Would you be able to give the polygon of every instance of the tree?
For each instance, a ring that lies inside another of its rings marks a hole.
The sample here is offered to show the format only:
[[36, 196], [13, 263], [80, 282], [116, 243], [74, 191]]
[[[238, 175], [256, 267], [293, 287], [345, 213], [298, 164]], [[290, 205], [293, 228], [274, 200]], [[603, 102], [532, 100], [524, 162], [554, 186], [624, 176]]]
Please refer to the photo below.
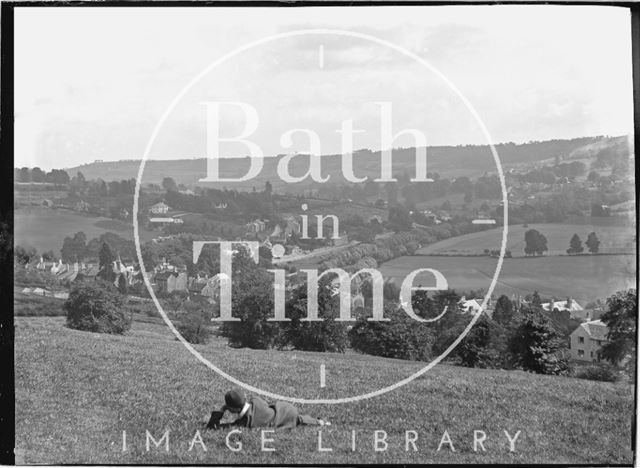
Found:
[[37, 250], [33, 247], [27, 247], [27, 248], [20, 246], [16, 246], [14, 250], [14, 254], [17, 263], [24, 264], [28, 263], [37, 257]]
[[61, 251], [61, 257], [62, 261], [67, 263], [72, 262], [77, 262], [81, 261], [86, 257], [87, 253], [86, 235], [82, 231], [75, 233], [73, 237], [65, 237]]
[[[483, 314], [474, 326], [454, 350], [453, 355], [460, 359], [460, 364], [466, 367], [487, 368], [499, 368], [503, 367], [505, 342], [503, 329], [489, 318]], [[463, 328], [460, 328], [458, 335], [462, 333]]]
[[426, 361], [432, 358], [432, 347], [435, 340], [435, 330], [426, 323], [418, 323], [412, 319], [402, 310], [391, 304], [386, 304], [384, 313], [385, 317], [391, 320], [386, 322], [368, 321], [365, 315], [371, 316], [371, 311], [358, 318], [355, 324], [349, 333], [352, 348], [365, 354], [409, 360], [417, 360]]
[[174, 290], [165, 299], [166, 303], [173, 314], [176, 314], [188, 297], [188, 293], [185, 291]]
[[582, 242], [578, 235], [575, 232], [574, 234], [570, 240], [570, 248], [565, 251], [569, 254], [576, 254], [580, 253], [584, 251], [584, 247], [582, 246]]
[[64, 170], [54, 169], [47, 175], [55, 185], [65, 185], [69, 183], [70, 179], [68, 173]]
[[267, 320], [273, 317], [274, 309], [273, 275], [256, 265], [245, 248], [240, 247], [233, 255], [232, 266], [232, 317], [241, 319], [240, 321], [224, 322], [221, 328], [222, 335], [226, 337], [230, 345], [234, 347], [248, 347], [256, 349], [267, 349], [275, 346], [280, 340], [281, 327], [279, 323]]
[[467, 204], [471, 203], [472, 199], [472, 192], [470, 189], [466, 189], [464, 195], [464, 203]]
[[524, 250], [526, 255], [541, 255], [548, 250], [547, 245], [547, 240], [545, 236], [535, 229], [531, 229], [525, 232], [525, 245]]
[[537, 290], [536, 289], [531, 297], [531, 301], [530, 302], [532, 306], [533, 307], [537, 309], [541, 309], [542, 307], [541, 299], [539, 294]]
[[292, 298], [287, 302], [284, 315], [292, 321], [283, 323], [283, 332], [281, 346], [290, 345], [297, 349], [310, 351], [333, 352], [345, 352], [348, 343], [347, 324], [336, 320], [339, 316], [339, 305], [338, 296], [333, 297], [329, 279], [324, 279], [319, 282], [317, 299], [318, 305], [318, 316], [323, 321], [311, 322], [301, 321], [306, 317], [308, 308], [307, 299], [307, 288], [303, 286], [295, 290]]
[[47, 252], [42, 253], [42, 257], [44, 261], [54, 261], [55, 259], [55, 255], [53, 251], [51, 250], [45, 251]]
[[46, 175], [44, 171], [38, 167], [34, 167], [31, 171], [31, 178], [33, 182], [44, 182], [46, 177]]
[[99, 253], [99, 265], [100, 269], [99, 276], [106, 281], [113, 283], [115, 279], [115, 274], [112, 267], [114, 260], [114, 256], [109, 245], [104, 241]]
[[525, 313], [522, 321], [510, 340], [509, 346], [515, 365], [525, 370], [542, 374], [563, 375], [570, 371], [569, 359], [567, 354], [563, 348], [564, 342], [561, 336], [557, 333], [549, 319], [538, 308], [530, 307]]
[[496, 322], [501, 325], [506, 325], [510, 323], [513, 318], [514, 313], [513, 308], [513, 304], [509, 298], [505, 295], [501, 295], [496, 302], [492, 318]]
[[118, 290], [122, 295], [126, 295], [128, 292], [128, 286], [127, 281], [125, 275], [121, 274], [120, 274], [118, 278]]
[[636, 289], [631, 289], [624, 291], [619, 291], [607, 299], [607, 310], [599, 319], [608, 327], [607, 342], [600, 350], [600, 356], [608, 360], [617, 365], [626, 358], [630, 358], [626, 364], [628, 369], [635, 369], [636, 345], [636, 316], [638, 308]]
[[20, 174], [19, 181], [24, 183], [31, 182], [31, 172], [29, 168], [25, 167], [24, 167], [20, 169]]
[[180, 318], [176, 327], [182, 337], [191, 344], [206, 344], [210, 336], [210, 330], [208, 326], [211, 323], [209, 315], [203, 304], [193, 301], [189, 301], [185, 306], [185, 312]]
[[168, 192], [177, 192], [178, 188], [176, 183], [174, 179], [170, 177], [164, 177], [162, 181], [162, 187]]
[[389, 209], [388, 220], [392, 227], [396, 231], [409, 231], [412, 226], [412, 221], [408, 210], [402, 206], [398, 205], [393, 206]]
[[588, 237], [585, 243], [590, 253], [594, 254], [598, 254], [600, 242], [595, 232], [591, 232], [588, 236]]
[[124, 300], [113, 284], [100, 281], [85, 283], [78, 285], [70, 292], [69, 297], [64, 304], [64, 308], [67, 314], [67, 324], [69, 328], [100, 333], [121, 334], [130, 328], [131, 322], [125, 314]]

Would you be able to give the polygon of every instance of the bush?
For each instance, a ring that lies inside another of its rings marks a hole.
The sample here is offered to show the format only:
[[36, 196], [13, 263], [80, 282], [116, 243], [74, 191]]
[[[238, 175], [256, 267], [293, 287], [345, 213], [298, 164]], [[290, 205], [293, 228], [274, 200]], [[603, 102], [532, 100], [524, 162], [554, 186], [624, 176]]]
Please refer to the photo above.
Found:
[[[486, 368], [503, 368], [507, 367], [507, 362], [505, 354], [506, 345], [504, 331], [501, 326], [487, 316], [483, 314], [452, 352], [450, 356], [458, 361], [459, 364], [465, 367]], [[468, 324], [470, 318], [466, 317], [452, 328], [451, 340], [445, 344], [447, 348], [456, 339], [460, 336]], [[443, 352], [447, 349], [442, 347], [442, 342], [439, 342], [435, 350], [439, 353]]]
[[190, 302], [185, 307], [186, 311], [180, 319], [176, 327], [179, 332], [186, 341], [193, 344], [205, 344], [209, 341], [210, 335], [210, 330], [208, 326], [211, 323], [206, 313], [201, 306]]
[[[389, 322], [379, 322], [369, 321], [364, 317], [359, 318], [349, 333], [351, 345], [354, 349], [363, 353], [372, 355], [410, 360], [429, 360], [432, 356], [431, 348], [435, 338], [434, 330], [427, 324], [417, 322], [412, 319], [401, 309], [395, 310], [391, 307], [387, 307], [385, 311], [385, 318], [391, 318]], [[371, 311], [367, 315], [371, 318]]]
[[100, 281], [82, 284], [76, 287], [70, 292], [69, 297], [65, 303], [64, 308], [67, 314], [67, 327], [74, 329], [99, 333], [122, 334], [131, 327], [131, 320], [126, 316], [123, 297], [112, 284]]
[[613, 370], [609, 368], [601, 366], [590, 366], [576, 373], [576, 377], [582, 379], [594, 380], [597, 381], [614, 382], [618, 380], [618, 374]]
[[513, 358], [516, 365], [524, 370], [531, 371], [542, 374], [557, 375], [567, 375], [570, 371], [570, 360], [567, 352], [563, 347], [563, 340], [554, 327], [551, 321], [542, 313], [541, 309], [533, 307], [525, 311], [522, 321], [511, 337], [509, 347]]
[[322, 321], [310, 322], [300, 321], [307, 317], [307, 288], [305, 284], [293, 293], [293, 297], [286, 304], [285, 313], [287, 318], [291, 318], [291, 322], [283, 322], [281, 340], [279, 344], [281, 348], [289, 345], [301, 350], [327, 352], [344, 352], [348, 344], [347, 324], [336, 320], [339, 316], [339, 296], [332, 296], [329, 281], [320, 281], [317, 299], [318, 305], [318, 317], [323, 319]]
[[221, 332], [228, 340], [230, 347], [247, 347], [257, 349], [267, 349], [273, 347], [279, 342], [281, 330], [279, 322], [267, 321], [274, 316], [273, 281], [270, 274], [264, 270], [260, 269], [254, 264], [252, 269], [246, 269], [234, 282], [232, 286], [232, 317], [241, 319], [240, 321], [224, 322], [221, 328]]

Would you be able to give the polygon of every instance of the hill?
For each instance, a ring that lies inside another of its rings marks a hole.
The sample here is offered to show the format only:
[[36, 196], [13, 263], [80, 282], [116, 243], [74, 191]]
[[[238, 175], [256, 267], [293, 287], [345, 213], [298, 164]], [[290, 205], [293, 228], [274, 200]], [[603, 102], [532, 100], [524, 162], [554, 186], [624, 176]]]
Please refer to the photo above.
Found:
[[[567, 158], [571, 155], [581, 154], [579, 148], [588, 147], [583, 153], [594, 154], [592, 149], [597, 142], [598, 152], [610, 147], [619, 147], [622, 141], [626, 141], [626, 137], [586, 137], [567, 140], [554, 140], [521, 144], [503, 143], [495, 145], [504, 167], [526, 163], [527, 164], [556, 157]], [[428, 171], [437, 172], [446, 177], [477, 176], [496, 169], [489, 147], [485, 145], [468, 145], [464, 146], [437, 146], [428, 148]], [[171, 176], [179, 184], [184, 184], [188, 186], [200, 184], [198, 180], [206, 176], [206, 159], [150, 160], [146, 163], [143, 179], [143, 183], [160, 183], [164, 177]], [[126, 160], [111, 162], [95, 162], [67, 169], [68, 173], [73, 176], [80, 170], [87, 179], [101, 178], [107, 181], [135, 178], [138, 172], [140, 160]], [[359, 150], [354, 154], [354, 167], [357, 176], [380, 177], [380, 151]], [[265, 157], [263, 170], [256, 178], [245, 183], [234, 183], [232, 188], [245, 189], [263, 186], [269, 180], [275, 188], [285, 185], [276, 175], [276, 168], [280, 157]], [[401, 148], [393, 150], [394, 174], [406, 171], [411, 174], [415, 163], [415, 148]], [[342, 175], [340, 155], [327, 155], [322, 157], [323, 175], [330, 175], [333, 182], [345, 182]], [[247, 172], [249, 165], [247, 158], [237, 158], [223, 161], [221, 165], [221, 175], [229, 177], [239, 177]], [[307, 172], [308, 166], [308, 156], [300, 155], [291, 160], [291, 174], [297, 177]], [[307, 187], [311, 184], [307, 181], [299, 184], [295, 184], [296, 188]]]
[[[242, 442], [243, 450], [234, 453], [225, 446], [227, 431], [203, 432], [206, 453], [198, 443], [191, 452], [188, 445], [214, 406], [218, 406], [230, 384], [198, 363], [163, 325], [136, 323], [127, 336], [107, 336], [65, 329], [62, 318], [15, 318], [15, 351], [16, 445], [19, 463], [166, 464], [200, 464], [383, 463], [500, 463], [631, 464], [632, 458], [633, 387], [626, 383], [606, 383], [505, 371], [479, 370], [441, 365], [404, 387], [380, 397], [344, 405], [309, 405], [302, 409], [332, 421], [333, 426], [322, 430], [323, 446], [333, 448], [332, 452], [318, 452], [318, 429], [310, 427], [270, 435], [276, 452], [261, 452], [260, 431], [245, 431], [231, 438]], [[304, 397], [336, 397], [383, 386], [413, 372], [424, 364], [352, 354], [263, 351], [230, 348], [217, 339], [208, 345], [196, 346], [199, 351], [237, 377], [275, 392]], [[170, 430], [170, 451], [165, 453], [164, 448], [145, 450], [145, 429], [158, 440], [165, 431]], [[387, 432], [388, 449], [382, 453], [373, 450], [373, 439], [376, 429]], [[473, 450], [474, 429], [486, 432], [485, 452]], [[405, 450], [405, 436], [410, 429], [417, 432], [416, 452]], [[318, 367], [323, 362], [327, 368], [327, 387], [319, 388]], [[455, 453], [445, 443], [441, 451], [436, 450], [445, 430], [451, 437]], [[510, 452], [505, 430], [513, 437], [520, 430], [514, 452]], [[122, 453], [122, 431], [127, 431], [127, 451]], [[356, 431], [356, 451], [351, 450], [352, 430]]]
[[[507, 245], [506, 249], [511, 251], [514, 256], [523, 256], [525, 244], [524, 238], [525, 232], [534, 228], [547, 237], [548, 255], [564, 255], [569, 245], [569, 241], [574, 233], [578, 234], [584, 244], [590, 232], [596, 232], [600, 241], [599, 252], [604, 253], [634, 253], [636, 244], [635, 239], [635, 230], [632, 226], [616, 225], [617, 218], [608, 217], [593, 218], [584, 217], [581, 224], [574, 222], [560, 223], [530, 224], [525, 227], [521, 225], [513, 225], [508, 227]], [[423, 255], [445, 254], [450, 255], [473, 255], [482, 254], [484, 249], [499, 250], [501, 245], [502, 235], [502, 227], [496, 228], [449, 238], [426, 246], [416, 253]], [[584, 245], [586, 254], [588, 249]]]
[[[40, 207], [29, 207], [15, 210], [14, 216], [15, 228], [14, 236], [18, 245], [34, 247], [41, 253], [51, 249], [58, 256], [65, 237], [70, 236], [79, 231], [85, 232], [88, 240], [98, 237], [105, 232], [114, 232], [120, 236], [129, 240], [133, 240], [133, 227], [131, 223], [107, 218], [95, 217], [73, 211], [61, 209], [52, 210]], [[158, 235], [144, 229], [140, 229], [141, 241], [147, 241]]]
[[[619, 290], [636, 287], [636, 255], [630, 255], [564, 256], [549, 256], [522, 258], [505, 258], [494, 292], [495, 297], [504, 294], [510, 297], [514, 294], [524, 296], [537, 290], [541, 296], [563, 298], [570, 296], [576, 300], [583, 306], [592, 301], [605, 298]], [[429, 268], [436, 269], [444, 275], [448, 282], [449, 287], [462, 292], [481, 289], [488, 290], [497, 265], [497, 259], [485, 256], [438, 256], [416, 255], [396, 258], [382, 264], [379, 269], [385, 278], [393, 278], [398, 286], [410, 272], [419, 268]], [[415, 278], [414, 284], [432, 285], [433, 281], [432, 275], [426, 273]]]

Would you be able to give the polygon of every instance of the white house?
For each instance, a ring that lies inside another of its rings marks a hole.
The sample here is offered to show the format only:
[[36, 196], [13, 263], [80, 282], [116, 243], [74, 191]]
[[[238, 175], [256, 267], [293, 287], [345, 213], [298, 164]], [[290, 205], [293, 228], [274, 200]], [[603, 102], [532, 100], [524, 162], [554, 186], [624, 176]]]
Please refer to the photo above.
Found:
[[169, 211], [170, 207], [166, 204], [164, 202], [160, 202], [155, 204], [150, 207], [150, 212], [154, 214], [165, 214]]
[[572, 358], [580, 361], [599, 362], [598, 351], [607, 341], [608, 328], [600, 319], [581, 323], [570, 336], [570, 351]]
[[250, 232], [255, 233], [264, 231], [266, 227], [266, 222], [262, 220], [257, 219], [254, 221], [246, 224], [246, 225], [248, 232]]
[[570, 297], [569, 297], [564, 301], [555, 301], [555, 298], [553, 301], [540, 304], [545, 311], [552, 311], [556, 308], [558, 311], [562, 311], [566, 310], [569, 311], [572, 317], [576, 314], [584, 310], [582, 306]]
[[466, 313], [470, 313], [474, 314], [481, 310], [482, 310], [481, 303], [482, 305], [482, 299], [472, 299], [468, 300], [463, 296], [458, 303], [462, 311]]

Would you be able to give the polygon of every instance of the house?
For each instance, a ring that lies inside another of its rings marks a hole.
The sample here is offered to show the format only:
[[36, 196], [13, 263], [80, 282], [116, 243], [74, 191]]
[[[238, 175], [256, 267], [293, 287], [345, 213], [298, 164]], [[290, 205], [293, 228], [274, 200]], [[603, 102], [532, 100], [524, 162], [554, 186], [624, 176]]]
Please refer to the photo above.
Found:
[[288, 237], [295, 234], [295, 235], [299, 235], [301, 231], [301, 226], [299, 222], [293, 217], [289, 217], [286, 219], [285, 236], [286, 237]]
[[163, 202], [159, 202], [151, 206], [149, 211], [153, 214], [165, 214], [171, 209], [168, 205]]
[[169, 294], [175, 291], [187, 291], [188, 281], [186, 272], [176, 272], [164, 271], [155, 275], [154, 280], [158, 288], [158, 291]]
[[194, 277], [188, 277], [188, 292], [196, 294], [200, 294], [202, 290], [207, 283], [209, 279], [207, 274], [201, 275], [199, 272], [198, 275]]
[[38, 287], [37, 287], [32, 290], [32, 294], [36, 295], [47, 296], [51, 296], [52, 294], [52, 292], [46, 289]]
[[48, 199], [45, 199], [42, 204], [43, 204], [43, 206], [50, 208], [54, 208], [55, 206], [55, 205], [52, 200]]
[[67, 281], [71, 282], [75, 280], [78, 274], [80, 269], [78, 263], [76, 263], [78, 262], [74, 263], [73, 268], [68, 267], [63, 271], [58, 273], [57, 276], [59, 280], [63, 281]]
[[461, 310], [465, 313], [470, 313], [474, 314], [482, 310], [481, 304], [483, 300], [481, 299], [471, 299], [467, 300], [464, 296], [458, 302]]
[[570, 353], [572, 358], [579, 361], [600, 362], [598, 352], [607, 341], [608, 327], [600, 320], [594, 320], [583, 323], [573, 331], [570, 336]]
[[94, 281], [99, 273], [101, 268], [97, 265], [91, 265], [91, 264], [81, 269], [75, 277], [75, 281], [79, 282], [82, 281]]
[[83, 200], [81, 200], [74, 204], [74, 209], [75, 211], [88, 212], [90, 209], [90, 205], [86, 202]]
[[39, 261], [36, 265], [36, 269], [41, 270], [50, 270], [51, 272], [51, 268], [55, 266], [57, 264], [54, 262], [48, 261], [44, 261], [42, 256]]
[[257, 220], [250, 222], [246, 224], [247, 230], [248, 232], [252, 233], [256, 233], [264, 231], [266, 227], [266, 222], [258, 219]]
[[564, 301], [555, 301], [554, 297], [551, 302], [542, 303], [541, 306], [546, 311], [551, 311], [555, 310], [562, 311], [569, 311], [572, 318], [576, 318], [584, 310], [583, 307], [570, 297], [566, 297], [568, 298]]
[[218, 273], [207, 281], [207, 284], [205, 285], [200, 293], [202, 296], [207, 297], [210, 303], [214, 303], [219, 300], [220, 292], [220, 286], [222, 282], [228, 279], [227, 275], [223, 273]]
[[348, 245], [347, 244], [349, 243], [349, 238], [348, 236], [345, 232], [341, 237], [335, 238], [330, 238], [329, 241], [330, 245], [335, 247]]

